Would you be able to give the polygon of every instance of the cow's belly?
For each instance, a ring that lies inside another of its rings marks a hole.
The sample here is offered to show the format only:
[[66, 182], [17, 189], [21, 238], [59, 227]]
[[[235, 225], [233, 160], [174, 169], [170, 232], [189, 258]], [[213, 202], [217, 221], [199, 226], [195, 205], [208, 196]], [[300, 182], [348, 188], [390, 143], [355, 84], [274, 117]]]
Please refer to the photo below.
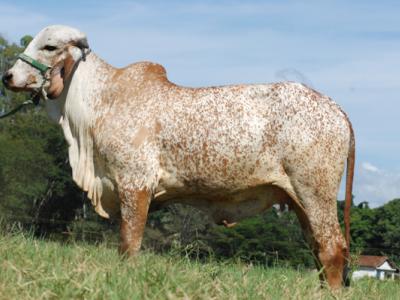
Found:
[[164, 190], [156, 193], [153, 201], [160, 204], [181, 203], [190, 205], [196, 207], [205, 212], [218, 224], [231, 223], [236, 222], [244, 218], [252, 216], [264, 211], [275, 204], [282, 204], [289, 203], [290, 198], [282, 189], [276, 186], [267, 184], [231, 192], [218, 190], [198, 192], [192, 190], [177, 188], [169, 190]]

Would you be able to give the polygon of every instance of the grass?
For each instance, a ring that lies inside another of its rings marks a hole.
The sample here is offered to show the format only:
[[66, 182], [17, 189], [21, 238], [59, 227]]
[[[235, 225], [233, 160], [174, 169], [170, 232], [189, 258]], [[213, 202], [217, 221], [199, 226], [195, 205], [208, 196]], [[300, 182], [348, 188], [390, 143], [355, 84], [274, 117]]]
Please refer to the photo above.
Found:
[[121, 259], [115, 249], [108, 247], [104, 244], [92, 245], [81, 243], [64, 244], [37, 239], [28, 234], [20, 233], [0, 233], [0, 299], [375, 299], [400, 299], [400, 282], [383, 282], [372, 279], [357, 281], [351, 287], [334, 294], [327, 289], [320, 289], [316, 272], [279, 268], [269, 268], [247, 265], [240, 262], [219, 262], [215, 261], [201, 262], [173, 253], [168, 253], [161, 255], [144, 250], [136, 259]]

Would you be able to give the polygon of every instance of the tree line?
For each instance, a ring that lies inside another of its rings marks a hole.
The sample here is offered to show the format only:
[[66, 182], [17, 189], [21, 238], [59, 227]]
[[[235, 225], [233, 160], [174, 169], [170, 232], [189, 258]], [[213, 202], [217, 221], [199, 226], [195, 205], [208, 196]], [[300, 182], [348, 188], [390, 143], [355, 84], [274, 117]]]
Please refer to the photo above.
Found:
[[[118, 235], [118, 222], [101, 219], [94, 212], [84, 193], [73, 183], [68, 160], [67, 149], [61, 130], [57, 124], [51, 122], [44, 111], [43, 103], [36, 107], [28, 108], [8, 118], [0, 120], [0, 217], [2, 226], [8, 226], [17, 222], [23, 229], [32, 230], [39, 236], [61, 239], [82, 239], [95, 242], [106, 239], [117, 243]], [[205, 215], [193, 208], [182, 205], [173, 205], [150, 214], [145, 234], [144, 247], [158, 251], [162, 251], [174, 249], [201, 259], [211, 255], [219, 259], [238, 258], [247, 262], [271, 265], [276, 264], [285, 264], [293, 266], [313, 266], [313, 259], [310, 251], [302, 236], [301, 228], [294, 213], [274, 208], [262, 214], [245, 220], [231, 229], [214, 225]], [[352, 252], [356, 254], [387, 255], [400, 264], [400, 199], [395, 199], [378, 208], [369, 208], [367, 201], [351, 207], [351, 228]], [[9, 68], [31, 40], [31, 36], [24, 36], [19, 44], [11, 43], [0, 36], [0, 75]], [[29, 95], [7, 91], [0, 82], [0, 114], [27, 99]], [[338, 201], [339, 220], [343, 220], [343, 201]]]

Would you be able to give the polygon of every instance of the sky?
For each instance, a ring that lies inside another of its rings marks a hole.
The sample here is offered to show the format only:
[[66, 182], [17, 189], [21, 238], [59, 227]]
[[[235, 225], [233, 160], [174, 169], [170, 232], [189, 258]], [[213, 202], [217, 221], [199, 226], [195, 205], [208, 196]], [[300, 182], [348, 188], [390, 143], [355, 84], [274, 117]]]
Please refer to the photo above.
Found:
[[[303, 82], [334, 99], [347, 113], [352, 121], [356, 136], [356, 169], [354, 189], [355, 202], [368, 201], [373, 208], [393, 199], [400, 198], [400, 127], [399, 123], [400, 109], [400, 1], [342, 1], [285, 1], [210, 1], [173, 0], [165, 1], [56, 1], [0, 0], [0, 34], [8, 40], [18, 42], [22, 36], [29, 34], [33, 36], [45, 26], [53, 24], [62, 24], [76, 27], [87, 34], [90, 46], [94, 52], [111, 64], [120, 67], [142, 60], [157, 62], [165, 66], [170, 80], [178, 84], [188, 86], [203, 86], [242, 83], [264, 83], [288, 80]], [[339, 193], [339, 199], [344, 198], [343, 187]]]

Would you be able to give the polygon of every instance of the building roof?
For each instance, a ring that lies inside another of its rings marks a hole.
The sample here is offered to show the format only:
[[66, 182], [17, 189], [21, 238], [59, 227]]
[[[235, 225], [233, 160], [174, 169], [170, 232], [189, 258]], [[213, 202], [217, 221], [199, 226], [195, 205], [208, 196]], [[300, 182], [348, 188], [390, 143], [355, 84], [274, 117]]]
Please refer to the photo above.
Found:
[[366, 267], [377, 268], [382, 265], [386, 260], [390, 266], [395, 269], [398, 269], [396, 265], [395, 266], [393, 262], [391, 262], [387, 256], [379, 256], [365, 255], [361, 255], [358, 257], [357, 264], [360, 266]]

